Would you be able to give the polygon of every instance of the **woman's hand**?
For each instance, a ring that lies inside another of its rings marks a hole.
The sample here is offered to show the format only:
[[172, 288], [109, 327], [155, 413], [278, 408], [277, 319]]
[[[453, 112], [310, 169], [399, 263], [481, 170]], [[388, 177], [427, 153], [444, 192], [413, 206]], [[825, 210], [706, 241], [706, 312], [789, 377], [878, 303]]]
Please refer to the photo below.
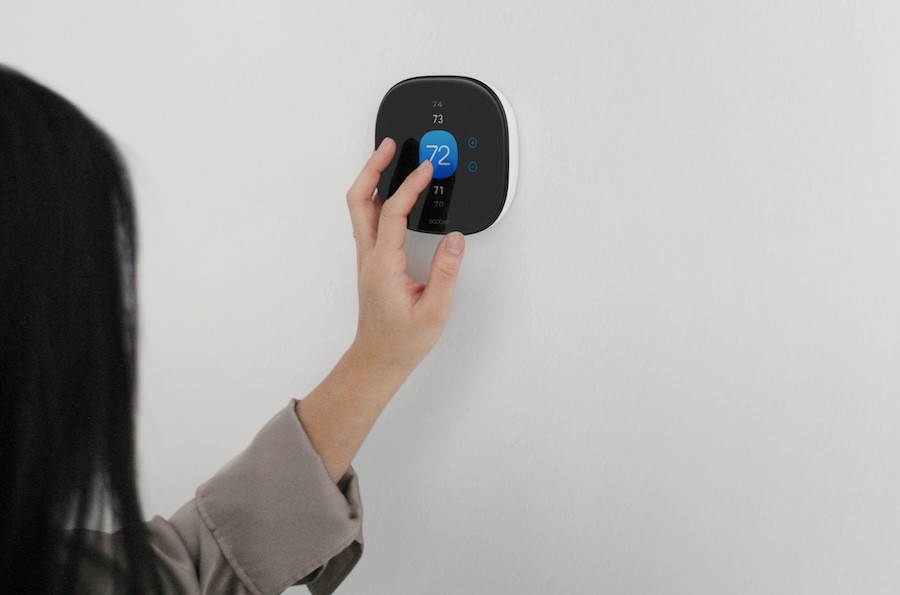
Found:
[[359, 318], [356, 340], [328, 376], [304, 399], [296, 404], [296, 413], [332, 479], [337, 482], [345, 472], [383, 409], [416, 366], [427, 354], [440, 336], [450, 311], [452, 292], [462, 258], [465, 237], [458, 232], [449, 234], [441, 241], [434, 256], [427, 286], [416, 282], [406, 274], [406, 260], [403, 247], [409, 213], [419, 194], [430, 182], [433, 170], [429, 160], [411, 173], [394, 195], [382, 206], [374, 191], [381, 175], [397, 149], [393, 140], [386, 139], [369, 160], [346, 195], [357, 245], [359, 290]]
[[368, 161], [346, 196], [357, 246], [359, 313], [357, 333], [353, 348], [368, 360], [388, 369], [410, 373], [433, 347], [442, 332], [450, 312], [452, 293], [463, 255], [464, 237], [459, 231], [448, 234], [439, 244], [433, 258], [427, 285], [416, 282], [407, 275], [404, 247], [408, 215], [419, 195], [430, 183], [433, 170], [430, 161], [425, 161], [409, 175], [393, 196], [382, 205], [376, 193], [378, 180], [394, 155], [396, 143], [387, 137]]

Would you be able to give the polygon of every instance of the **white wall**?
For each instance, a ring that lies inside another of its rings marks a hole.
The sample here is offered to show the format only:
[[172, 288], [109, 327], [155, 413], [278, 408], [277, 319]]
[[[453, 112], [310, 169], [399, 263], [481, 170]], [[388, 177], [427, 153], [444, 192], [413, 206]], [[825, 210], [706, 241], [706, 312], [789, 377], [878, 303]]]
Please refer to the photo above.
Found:
[[[140, 8], [111, 2], [0, 7], [0, 58], [57, 88], [92, 114], [125, 148], [136, 178], [141, 225], [142, 407], [140, 416], [143, 489], [148, 513], [170, 514], [291, 397], [302, 397], [323, 377], [352, 339], [356, 318], [354, 252], [343, 194], [371, 149], [376, 108], [390, 85], [415, 74], [464, 74], [496, 84], [513, 103], [521, 129], [521, 173], [514, 207], [497, 227], [470, 238], [449, 328], [434, 352], [397, 395], [355, 461], [364, 495], [366, 552], [340, 593], [896, 593], [900, 585], [900, 138], [900, 10], [894, 2], [708, 2], [482, 2], [258, 3], [158, 3]], [[434, 241], [417, 237], [408, 250], [420, 270]]]

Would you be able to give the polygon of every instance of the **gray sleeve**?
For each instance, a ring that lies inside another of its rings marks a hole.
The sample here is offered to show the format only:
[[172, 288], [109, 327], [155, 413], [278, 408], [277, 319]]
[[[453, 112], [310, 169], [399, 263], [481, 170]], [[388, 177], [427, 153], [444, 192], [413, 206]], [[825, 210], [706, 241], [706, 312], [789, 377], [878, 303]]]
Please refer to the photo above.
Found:
[[306, 584], [314, 595], [331, 594], [352, 569], [362, 554], [362, 511], [357, 478], [352, 466], [337, 484], [332, 481], [320, 457], [311, 444], [295, 413], [294, 400], [265, 425], [247, 448], [198, 489], [194, 498], [167, 520], [157, 517], [147, 524], [154, 547], [173, 578], [188, 592], [275, 594], [295, 584]]

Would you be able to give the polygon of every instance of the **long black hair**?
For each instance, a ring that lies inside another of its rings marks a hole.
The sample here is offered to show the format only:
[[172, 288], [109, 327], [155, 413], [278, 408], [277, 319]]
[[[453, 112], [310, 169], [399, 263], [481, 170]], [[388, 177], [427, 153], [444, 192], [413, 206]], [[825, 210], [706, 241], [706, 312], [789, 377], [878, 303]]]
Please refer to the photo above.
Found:
[[23, 75], [0, 64], [0, 593], [39, 593], [72, 591], [87, 557], [98, 557], [81, 528], [102, 509], [121, 532], [122, 552], [114, 567], [118, 592], [144, 592], [160, 588], [160, 578], [143, 523], [136, 486], [134, 408], [136, 385], [135, 218], [130, 186], [124, 163], [113, 142], [72, 103]]

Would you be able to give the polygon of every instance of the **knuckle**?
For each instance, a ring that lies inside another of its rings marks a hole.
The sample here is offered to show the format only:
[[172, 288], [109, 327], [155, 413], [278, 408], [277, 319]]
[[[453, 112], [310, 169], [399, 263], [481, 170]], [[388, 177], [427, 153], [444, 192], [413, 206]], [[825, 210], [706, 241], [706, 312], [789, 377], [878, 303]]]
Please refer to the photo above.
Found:
[[377, 275], [382, 276], [386, 275], [390, 271], [389, 260], [389, 256], [383, 246], [375, 245], [366, 261], [366, 263], [371, 271]]
[[449, 259], [443, 258], [435, 262], [435, 268], [437, 272], [447, 278], [451, 279], [457, 276], [460, 266], [458, 259]]
[[445, 311], [445, 308], [435, 305], [426, 308], [423, 313], [423, 322], [426, 327], [431, 328], [440, 328], [444, 326], [448, 317], [448, 312]]
[[394, 200], [390, 200], [383, 204], [381, 212], [382, 217], [393, 218], [398, 217], [402, 215], [398, 201]]

